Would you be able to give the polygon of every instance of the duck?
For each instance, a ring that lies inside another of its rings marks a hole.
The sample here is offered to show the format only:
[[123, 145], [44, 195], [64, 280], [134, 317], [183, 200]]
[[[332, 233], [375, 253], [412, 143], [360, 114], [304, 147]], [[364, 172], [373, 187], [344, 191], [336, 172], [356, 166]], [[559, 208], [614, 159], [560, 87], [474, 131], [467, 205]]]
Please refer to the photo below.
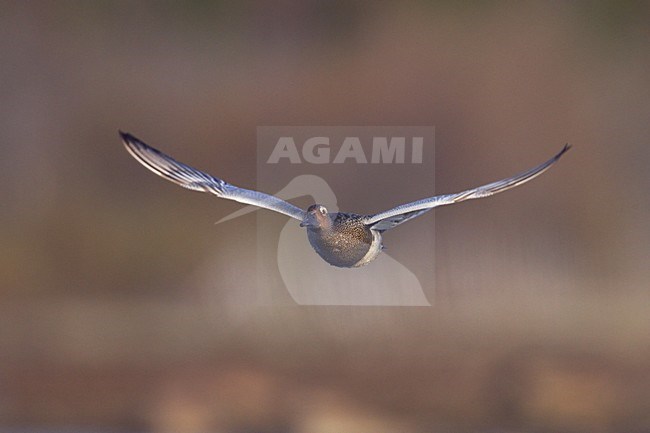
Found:
[[568, 143], [556, 154], [545, 162], [514, 176], [456, 193], [433, 196], [397, 206], [384, 211], [372, 214], [361, 214], [345, 212], [330, 212], [323, 204], [315, 203], [304, 210], [278, 197], [258, 191], [242, 188], [178, 161], [140, 140], [130, 133], [119, 131], [123, 143], [127, 151], [141, 164], [153, 173], [186, 189], [212, 194], [220, 198], [227, 199], [280, 213], [298, 221], [300, 226], [306, 230], [307, 238], [314, 251], [326, 262], [336, 267], [345, 268], [358, 268], [369, 264], [379, 256], [384, 248], [382, 236], [385, 232], [440, 206], [453, 204], [468, 200], [488, 197], [519, 186], [542, 174], [558, 161], [571, 147]]

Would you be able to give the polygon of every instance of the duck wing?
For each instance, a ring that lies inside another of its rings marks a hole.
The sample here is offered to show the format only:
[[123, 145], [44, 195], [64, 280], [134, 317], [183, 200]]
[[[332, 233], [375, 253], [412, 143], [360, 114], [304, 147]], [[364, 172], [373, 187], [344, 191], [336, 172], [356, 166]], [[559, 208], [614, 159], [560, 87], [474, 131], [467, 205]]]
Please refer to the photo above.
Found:
[[223, 180], [210, 175], [180, 162], [141, 141], [133, 135], [120, 131], [120, 135], [127, 150], [135, 159], [152, 172], [187, 189], [214, 194], [218, 197], [275, 211], [295, 219], [302, 221], [304, 214], [303, 210], [277, 197], [260, 192], [237, 187]]
[[547, 161], [529, 170], [508, 178], [454, 194], [441, 195], [423, 199], [398, 206], [389, 210], [365, 217], [363, 222], [372, 230], [383, 231], [393, 228], [426, 212], [436, 207], [461, 202], [467, 200], [487, 197], [507, 190], [523, 184], [541, 174], [553, 165], [571, 146], [567, 143], [560, 152]]

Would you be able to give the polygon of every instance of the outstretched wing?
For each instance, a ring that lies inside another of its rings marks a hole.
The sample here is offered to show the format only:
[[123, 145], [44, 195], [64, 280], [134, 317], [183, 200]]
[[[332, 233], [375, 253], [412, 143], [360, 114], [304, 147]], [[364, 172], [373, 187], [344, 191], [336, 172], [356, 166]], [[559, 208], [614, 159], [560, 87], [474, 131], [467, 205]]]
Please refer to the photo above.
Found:
[[559, 159], [571, 146], [567, 143], [562, 150], [556, 155], [542, 164], [529, 170], [512, 177], [458, 193], [432, 197], [401, 205], [389, 210], [373, 215], [369, 215], [364, 219], [364, 223], [372, 229], [380, 231], [387, 230], [418, 216], [438, 206], [452, 204], [471, 199], [487, 197], [509, 189], [513, 188], [531, 180], [545, 171]]
[[132, 135], [119, 131], [126, 148], [134, 158], [152, 172], [187, 189], [214, 194], [219, 197], [236, 201], [241, 203], [248, 204], [275, 211], [301, 221], [305, 211], [279, 198], [256, 191], [239, 188], [224, 181], [179, 162], [141, 141]]

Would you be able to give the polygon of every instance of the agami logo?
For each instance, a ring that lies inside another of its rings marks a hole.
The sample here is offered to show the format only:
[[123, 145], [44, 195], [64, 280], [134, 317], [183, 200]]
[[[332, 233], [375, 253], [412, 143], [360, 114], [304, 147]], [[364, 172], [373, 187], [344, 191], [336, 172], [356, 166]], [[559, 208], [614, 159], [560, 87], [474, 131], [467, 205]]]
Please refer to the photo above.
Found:
[[[431, 126], [259, 126], [258, 130], [257, 189], [274, 195], [304, 208], [314, 203], [321, 204], [334, 213], [341, 209], [355, 213], [372, 213], [415, 198], [433, 195], [435, 188], [434, 139], [435, 129]], [[272, 303], [288, 294], [298, 305], [383, 306], [430, 306], [435, 295], [435, 272], [434, 261], [435, 244], [433, 212], [424, 218], [419, 225], [400, 229], [401, 244], [390, 245], [370, 265], [351, 269], [333, 267], [315, 254], [305, 239], [306, 233], [295, 221], [280, 222], [275, 214], [257, 211], [257, 296], [261, 303]], [[223, 222], [255, 210], [255, 208], [244, 208], [224, 218]], [[419, 239], [409, 248], [402, 248], [412, 238]]]
[[368, 157], [362, 144], [362, 137], [354, 136], [344, 137], [341, 143], [332, 143], [331, 137], [323, 136], [308, 137], [302, 144], [300, 153], [295, 138], [291, 136], [283, 136], [278, 139], [266, 163], [271, 164], [276, 164], [285, 159], [293, 164], [307, 163], [314, 164], [342, 164], [349, 160], [353, 161], [359, 164], [395, 164], [405, 164], [408, 146], [410, 163], [415, 164], [423, 164], [423, 149], [424, 137], [420, 136], [409, 137], [409, 142], [407, 147], [407, 136], [377, 136], [367, 139], [371, 151]]

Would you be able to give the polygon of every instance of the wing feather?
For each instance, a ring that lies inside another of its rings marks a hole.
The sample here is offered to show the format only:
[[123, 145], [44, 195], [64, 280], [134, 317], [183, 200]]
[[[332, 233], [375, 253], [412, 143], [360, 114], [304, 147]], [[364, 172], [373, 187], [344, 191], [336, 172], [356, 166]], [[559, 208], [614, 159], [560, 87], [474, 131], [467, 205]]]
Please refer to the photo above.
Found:
[[152, 172], [187, 189], [214, 194], [218, 197], [233, 200], [241, 203], [253, 205], [281, 213], [295, 219], [302, 221], [304, 213], [301, 209], [277, 197], [260, 192], [237, 187], [222, 180], [175, 160], [169, 156], [146, 144], [132, 135], [120, 131], [123, 142], [127, 150], [135, 159]]
[[529, 170], [512, 177], [501, 180], [475, 188], [453, 194], [441, 195], [423, 199], [398, 206], [389, 210], [376, 214], [367, 216], [364, 221], [365, 224], [374, 230], [383, 231], [387, 230], [423, 214], [436, 207], [460, 202], [466, 200], [487, 197], [507, 190], [523, 184], [531, 180], [541, 174], [553, 165], [571, 146], [567, 143], [560, 152], [547, 161]]

